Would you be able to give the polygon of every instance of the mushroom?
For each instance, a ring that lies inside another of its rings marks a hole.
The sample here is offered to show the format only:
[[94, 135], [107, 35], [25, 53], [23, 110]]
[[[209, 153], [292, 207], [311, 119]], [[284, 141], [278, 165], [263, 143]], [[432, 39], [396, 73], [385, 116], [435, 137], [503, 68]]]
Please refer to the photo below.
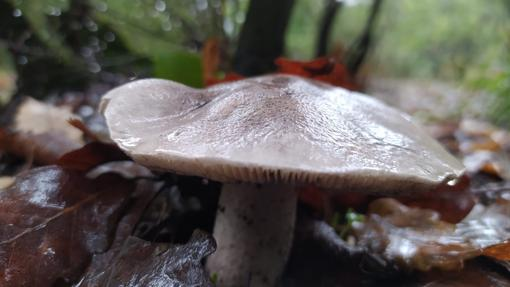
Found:
[[442, 183], [453, 180], [463, 173], [463, 166], [405, 114], [370, 97], [307, 79], [285, 75], [268, 75], [214, 86], [204, 89], [194, 89], [171, 81], [155, 79], [138, 80], [115, 89], [104, 96], [101, 108], [105, 117], [113, 140], [137, 162], [154, 169], [204, 177], [224, 183], [214, 228], [214, 235], [218, 245], [217, 251], [207, 259], [208, 271], [218, 274], [218, 286], [274, 286], [284, 269], [292, 243], [297, 201], [296, 186], [308, 184], [337, 190], [391, 195], [427, 191]]

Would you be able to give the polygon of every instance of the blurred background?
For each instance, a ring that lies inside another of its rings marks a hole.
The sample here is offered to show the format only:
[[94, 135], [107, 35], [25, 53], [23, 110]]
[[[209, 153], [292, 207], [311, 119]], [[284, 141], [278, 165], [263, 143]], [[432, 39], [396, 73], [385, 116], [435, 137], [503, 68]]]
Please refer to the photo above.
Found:
[[0, 102], [4, 105], [18, 97], [29, 96], [41, 99], [71, 99], [77, 95], [98, 95], [114, 86], [131, 79], [152, 76], [175, 80], [197, 87], [205, 86], [208, 78], [220, 79], [233, 73], [250, 76], [274, 71], [274, 59], [279, 56], [304, 61], [327, 55], [342, 64], [357, 83], [358, 88], [401, 108], [426, 121], [457, 119], [468, 116], [481, 117], [501, 126], [510, 126], [510, 0], [449, 0], [427, 1], [403, 0], [259, 0], [251, 2], [246, 0], [0, 0]]

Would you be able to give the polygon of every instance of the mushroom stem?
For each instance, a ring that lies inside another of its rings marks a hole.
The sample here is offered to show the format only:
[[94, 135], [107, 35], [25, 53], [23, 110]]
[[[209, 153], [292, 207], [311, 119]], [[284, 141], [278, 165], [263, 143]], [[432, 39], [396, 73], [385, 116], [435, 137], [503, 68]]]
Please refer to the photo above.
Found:
[[217, 250], [208, 258], [207, 265], [209, 272], [218, 276], [217, 286], [225, 287], [242, 286], [274, 286], [284, 270], [290, 251], [293, 238], [296, 213], [297, 195], [293, 187], [282, 185], [232, 184], [225, 184], [221, 193], [214, 230], [214, 236], [217, 242]]

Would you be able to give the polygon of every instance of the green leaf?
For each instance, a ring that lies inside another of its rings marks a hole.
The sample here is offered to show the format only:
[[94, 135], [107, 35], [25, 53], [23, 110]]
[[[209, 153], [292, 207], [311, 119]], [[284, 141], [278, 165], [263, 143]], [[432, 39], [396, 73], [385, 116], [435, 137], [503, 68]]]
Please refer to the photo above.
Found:
[[152, 58], [154, 67], [154, 75], [157, 77], [176, 81], [192, 87], [203, 87], [202, 70], [202, 65], [200, 56], [198, 54], [182, 51], [175, 51], [157, 55]]

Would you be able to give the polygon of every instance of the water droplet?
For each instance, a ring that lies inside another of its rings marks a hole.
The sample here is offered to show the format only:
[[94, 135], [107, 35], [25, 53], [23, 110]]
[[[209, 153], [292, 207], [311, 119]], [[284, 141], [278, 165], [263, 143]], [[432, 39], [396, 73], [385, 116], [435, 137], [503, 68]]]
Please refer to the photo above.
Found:
[[208, 8], [208, 4], [207, 0], [196, 0], [196, 4], [197, 10], [202, 11], [207, 9]]
[[90, 63], [88, 68], [90, 72], [95, 73], [99, 73], [101, 70], [101, 68], [99, 64], [97, 63]]
[[23, 65], [27, 64], [28, 62], [28, 61], [27, 57], [23, 56], [19, 56], [18, 59], [18, 64]]
[[44, 255], [50, 255], [50, 256], [55, 254], [55, 251], [51, 248], [49, 248], [45, 250]]
[[108, 42], [114, 42], [116, 37], [114, 33], [110, 32], [106, 32], [104, 36], [104, 39]]
[[51, 16], [60, 16], [61, 14], [61, 9], [57, 7], [49, 6], [46, 10], [46, 14], [50, 15]]
[[94, 111], [95, 110], [91, 107], [87, 105], [83, 105], [85, 106], [81, 106], [78, 111], [78, 114], [83, 117], [88, 117], [92, 115], [93, 115]]
[[106, 12], [108, 9], [108, 5], [104, 2], [97, 2], [95, 6], [96, 10], [97, 10], [101, 12]]
[[241, 12], [238, 12], [235, 17], [235, 19], [236, 23], [241, 24], [245, 21], [245, 14]]
[[19, 9], [14, 9], [13, 13], [11, 14], [15, 17], [19, 17], [22, 16], [22, 11]]
[[169, 31], [172, 30], [172, 25], [170, 21], [164, 21], [161, 25], [163, 30], [165, 31]]
[[86, 58], [91, 56], [93, 54], [93, 50], [91, 48], [87, 47], [83, 47], [80, 52], [81, 55]]
[[229, 19], [225, 19], [223, 24], [223, 28], [226, 34], [231, 35], [233, 33], [234, 27], [232, 21]]
[[161, 0], [157, 0], [154, 5], [154, 9], [157, 11], [162, 12], [166, 10], [166, 4], [165, 2]]

